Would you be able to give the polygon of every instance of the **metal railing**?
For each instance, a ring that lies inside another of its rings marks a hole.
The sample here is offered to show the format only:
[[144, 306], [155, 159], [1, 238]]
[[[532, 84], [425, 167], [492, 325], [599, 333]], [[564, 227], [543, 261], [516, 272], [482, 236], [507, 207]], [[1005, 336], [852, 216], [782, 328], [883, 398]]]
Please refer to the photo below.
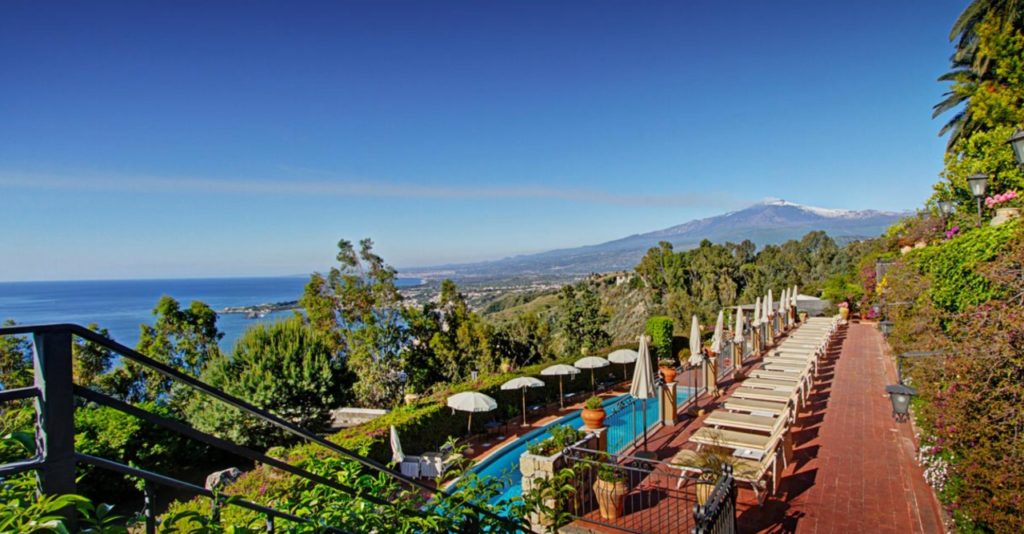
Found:
[[[220, 500], [221, 504], [227, 504], [252, 510], [265, 516], [267, 530], [272, 533], [276, 519], [305, 524], [308, 519], [235, 497], [226, 499], [203, 487], [168, 476], [76, 451], [74, 423], [75, 396], [109, 407], [235, 455], [270, 466], [318, 485], [329, 487], [356, 500], [362, 500], [374, 506], [393, 507], [395, 503], [386, 496], [371, 495], [253, 450], [200, 431], [184, 423], [149, 412], [107, 395], [74, 384], [72, 377], [73, 362], [72, 339], [76, 336], [116, 353], [122, 358], [133, 362], [222, 402], [304, 440], [314, 443], [362, 465], [365, 469], [384, 475], [413, 490], [444, 500], [444, 505], [465, 513], [467, 527], [471, 532], [483, 516], [507, 526], [509, 531], [522, 530], [521, 525], [472, 503], [446, 498], [447, 493], [397, 472], [380, 463], [342, 447], [254, 405], [210, 386], [182, 372], [79, 325], [67, 324], [0, 326], [0, 335], [32, 335], [33, 346], [34, 386], [0, 391], [0, 402], [31, 398], [35, 399], [37, 449], [34, 457], [0, 466], [0, 476], [9, 476], [35, 469], [42, 494], [72, 494], [76, 492], [76, 464], [83, 463], [144, 480], [144, 512], [146, 533], [156, 532], [156, 515], [153, 506], [159, 486]], [[420, 510], [402, 510], [406, 514], [426, 516], [428, 512]], [[76, 518], [70, 511], [67, 519], [73, 525]], [[332, 528], [337, 532], [345, 532], [340, 528]]]
[[738, 531], [736, 520], [736, 506], [737, 490], [731, 465], [725, 465], [723, 471], [703, 506], [695, 505], [693, 512], [695, 523], [693, 534], [734, 534]]
[[[718, 478], [705, 507], [698, 504], [697, 490], [699, 486], [707, 487], [708, 483], [665, 462], [638, 457], [609, 454], [579, 447], [570, 447], [563, 452], [574, 475], [571, 484], [575, 492], [567, 510], [575, 522], [623, 532], [653, 533], [731, 532], [724, 530], [705, 530], [710, 525], [727, 522], [730, 513], [735, 524], [735, 483], [731, 476]], [[718, 503], [722, 495], [732, 495], [731, 508]]]

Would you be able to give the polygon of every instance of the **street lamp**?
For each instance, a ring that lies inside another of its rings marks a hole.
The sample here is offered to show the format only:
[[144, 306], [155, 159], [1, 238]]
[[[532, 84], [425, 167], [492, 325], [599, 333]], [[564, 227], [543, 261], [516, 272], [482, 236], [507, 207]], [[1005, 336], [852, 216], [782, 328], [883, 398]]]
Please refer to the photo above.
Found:
[[1024, 167], [1024, 129], [1018, 129], [1010, 138], [1007, 142], [1010, 144], [1014, 152], [1018, 164]]
[[939, 211], [943, 218], [948, 218], [954, 211], [954, 205], [952, 201], [946, 200], [942, 200], [937, 203]]
[[886, 391], [889, 395], [892, 406], [892, 416], [898, 422], [908, 421], [909, 417], [909, 405], [912, 396], [916, 395], [916, 389], [902, 384], [886, 385]]
[[978, 221], [978, 226], [981, 227], [982, 209], [982, 200], [985, 194], [988, 179], [988, 175], [978, 173], [980, 174], [974, 174], [968, 177], [967, 180], [970, 190], [977, 203]]
[[884, 320], [879, 322], [879, 329], [883, 336], [887, 338], [891, 333], [893, 326], [893, 322], [888, 320]]

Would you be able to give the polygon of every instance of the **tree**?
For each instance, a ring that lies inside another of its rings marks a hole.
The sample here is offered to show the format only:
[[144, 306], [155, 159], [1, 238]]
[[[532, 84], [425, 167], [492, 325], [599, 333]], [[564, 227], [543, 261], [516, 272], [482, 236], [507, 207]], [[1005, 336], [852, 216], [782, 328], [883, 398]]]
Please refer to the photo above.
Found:
[[[96, 343], [76, 337], [73, 340], [72, 350], [73, 358], [73, 375], [75, 383], [84, 387], [96, 386], [101, 376], [109, 371], [114, 357], [112, 351]], [[87, 325], [88, 329], [104, 337], [109, 337], [109, 330], [100, 327], [94, 323]]]
[[339, 240], [337, 259], [340, 265], [331, 269], [327, 279], [332, 291], [336, 309], [340, 318], [340, 334], [348, 366], [358, 379], [354, 386], [354, 393], [359, 403], [369, 407], [392, 407], [399, 401], [406, 375], [401, 370], [401, 354], [410, 341], [407, 328], [402, 316], [402, 298], [395, 285], [396, 271], [373, 252], [373, 240], [363, 239], [358, 253], [350, 241]]
[[565, 355], [580, 355], [608, 345], [610, 341], [610, 336], [604, 329], [608, 321], [608, 315], [601, 307], [600, 297], [586, 281], [575, 285], [567, 285], [562, 288], [559, 301], [559, 327], [564, 340]]
[[470, 311], [464, 297], [452, 281], [445, 279], [441, 285], [437, 310], [439, 328], [430, 339], [430, 347], [435, 353], [436, 360], [441, 366], [442, 374], [447, 381], [454, 382], [464, 379], [474, 370], [491, 371], [497, 367], [490, 350], [488, 326], [474, 313]]
[[[208, 305], [200, 301], [193, 301], [187, 309], [182, 309], [178, 301], [168, 296], [162, 296], [152, 312], [156, 318], [153, 325], [140, 325], [141, 334], [136, 350], [143, 354], [195, 377], [199, 376], [206, 363], [221, 356], [218, 342], [224, 336], [216, 327], [217, 315]], [[127, 362], [108, 373], [96, 377], [97, 386], [119, 398], [131, 401], [156, 401], [167, 402], [177, 400], [171, 393], [173, 381], [154, 371], [133, 362]], [[191, 390], [181, 387], [179, 395], [183, 397], [189, 395]]]
[[[0, 384], [5, 389], [10, 389], [30, 386], [33, 382], [31, 345], [27, 338], [20, 336], [0, 336]], [[11, 326], [15, 325], [14, 321], [8, 320], [3, 323], [4, 326]]]
[[306, 285], [299, 304], [306, 314], [300, 316], [315, 330], [325, 335], [336, 347], [340, 347], [341, 341], [335, 298], [331, 293], [329, 284], [326, 278], [319, 273], [315, 273], [310, 276], [310, 280]]
[[[337, 407], [347, 395], [342, 382], [344, 375], [343, 362], [334, 351], [329, 337], [302, 322], [300, 318], [295, 317], [267, 325], [256, 325], [246, 330], [236, 343], [231, 357], [219, 357], [211, 361], [201, 375], [203, 381], [296, 424], [317, 431], [324, 429], [331, 409]], [[187, 408], [188, 418], [197, 428], [243, 444], [259, 447], [267, 447], [285, 442], [288, 437], [278, 428], [241, 413], [235, 408], [204, 396], [195, 396]]]

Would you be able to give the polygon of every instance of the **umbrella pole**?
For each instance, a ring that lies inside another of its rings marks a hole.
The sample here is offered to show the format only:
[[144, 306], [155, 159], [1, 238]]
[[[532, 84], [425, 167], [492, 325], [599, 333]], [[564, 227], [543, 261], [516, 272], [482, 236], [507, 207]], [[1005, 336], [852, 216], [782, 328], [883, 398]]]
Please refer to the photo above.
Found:
[[471, 428], [473, 412], [469, 412], [467, 428], [467, 437], [471, 436]]
[[642, 399], [643, 419], [643, 428], [644, 446], [644, 450], [648, 451], [647, 426], [647, 420], [646, 399]]
[[527, 422], [526, 402], [525, 399], [525, 388], [521, 388], [522, 396], [522, 408], [523, 422], [523, 426], [526, 426]]
[[559, 396], [560, 408], [564, 410], [564, 401], [563, 384], [562, 377], [563, 376], [559, 375]]
[[624, 380], [628, 380], [627, 371], [627, 364], [624, 363], [623, 366], [623, 372]]
[[591, 369], [592, 373], [592, 390], [596, 392], [595, 372], [594, 368]]

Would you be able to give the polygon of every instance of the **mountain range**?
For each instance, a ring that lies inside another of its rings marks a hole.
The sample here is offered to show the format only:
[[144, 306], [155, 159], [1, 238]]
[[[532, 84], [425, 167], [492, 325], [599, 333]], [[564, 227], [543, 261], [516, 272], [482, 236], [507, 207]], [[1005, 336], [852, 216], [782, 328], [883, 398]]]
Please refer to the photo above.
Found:
[[677, 251], [695, 247], [704, 239], [719, 243], [729, 241], [738, 243], [748, 238], [759, 246], [798, 239], [810, 231], [821, 230], [841, 243], [878, 236], [906, 213], [884, 211], [829, 209], [803, 205], [781, 200], [771, 199], [740, 210], [688, 222], [660, 230], [629, 236], [598, 244], [513, 256], [491, 261], [436, 266], [401, 270], [402, 275], [426, 278], [448, 277], [457, 279], [534, 278], [569, 278], [587, 274], [624, 270], [634, 267], [647, 250], [662, 241], [669, 241]]

